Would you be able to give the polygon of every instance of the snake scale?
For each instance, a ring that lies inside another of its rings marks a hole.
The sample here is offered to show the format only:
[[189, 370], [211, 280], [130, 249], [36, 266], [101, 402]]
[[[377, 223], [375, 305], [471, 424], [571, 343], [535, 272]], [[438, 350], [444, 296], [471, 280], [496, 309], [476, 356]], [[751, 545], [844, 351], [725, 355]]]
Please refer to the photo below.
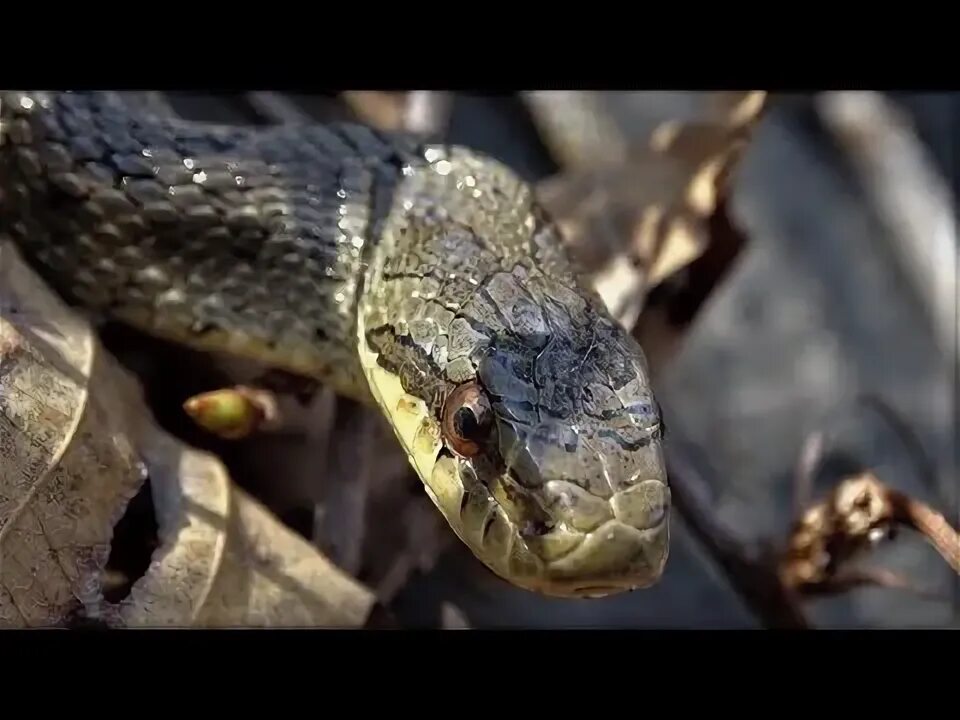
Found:
[[467, 148], [430, 143], [426, 138], [347, 123], [261, 127], [223, 126], [156, 116], [110, 92], [9, 92], [0, 93], [0, 227], [55, 290], [78, 306], [197, 349], [233, 353], [319, 379], [345, 395], [370, 403], [388, 420], [433, 502], [462, 541], [495, 574], [527, 590], [563, 597], [594, 597], [650, 586], [661, 578], [668, 554], [670, 497], [661, 444], [661, 420], [642, 349], [612, 318], [566, 253], [559, 232], [536, 202], [532, 189], [499, 161]]

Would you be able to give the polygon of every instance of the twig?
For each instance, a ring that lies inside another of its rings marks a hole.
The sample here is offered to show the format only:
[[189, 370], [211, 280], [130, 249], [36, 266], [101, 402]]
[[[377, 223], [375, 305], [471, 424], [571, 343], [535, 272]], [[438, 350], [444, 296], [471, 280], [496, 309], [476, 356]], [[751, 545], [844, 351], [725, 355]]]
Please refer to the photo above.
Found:
[[935, 491], [937, 487], [937, 475], [933, 462], [923, 447], [922, 442], [913, 428], [882, 398], [872, 393], [863, 393], [856, 397], [857, 403], [871, 410], [879, 417], [887, 423], [904, 445], [906, 450], [913, 459], [916, 465], [920, 481], [931, 491]]
[[794, 594], [781, 582], [775, 564], [737, 538], [717, 520], [710, 507], [708, 499], [710, 495], [707, 483], [682, 452], [670, 446], [667, 450], [667, 461], [673, 502], [699, 540], [722, 568], [736, 591], [767, 627], [786, 629], [809, 629], [809, 624]]
[[884, 571], [849, 570], [848, 563], [883, 540], [891, 538], [898, 524], [914, 529], [925, 537], [956, 572], [960, 574], [960, 537], [941, 514], [920, 501], [888, 487], [871, 473], [865, 472], [842, 480], [824, 500], [807, 508], [794, 524], [785, 550], [781, 556], [779, 574], [784, 584], [804, 595], [814, 595], [837, 591], [840, 587], [871, 582], [890, 587], [908, 587], [906, 582], [891, 583], [889, 575], [878, 581]]
[[954, 205], [948, 184], [937, 174], [903, 113], [878, 92], [827, 92], [818, 99], [819, 110], [824, 121], [848, 153], [882, 219], [892, 230], [893, 247], [921, 300], [945, 357], [957, 362], [958, 298], [957, 271], [958, 253], [955, 237]]
[[[339, 433], [330, 435], [330, 453], [326, 470], [328, 491], [324, 502], [314, 507], [314, 544], [338, 565], [354, 576], [359, 575], [363, 561], [363, 543], [367, 530], [365, 518], [373, 477], [376, 467], [378, 437], [375, 418], [356, 402], [340, 398], [336, 404], [335, 426]], [[338, 442], [342, 436], [348, 442]]]
[[812, 499], [813, 478], [823, 456], [824, 446], [824, 434], [818, 431], [810, 434], [805, 441], [799, 457], [795, 472], [794, 489], [794, 498], [793, 511], [795, 516], [799, 516]]
[[960, 534], [951, 526], [943, 515], [925, 504], [893, 489], [887, 489], [894, 521], [913, 528], [925, 537], [956, 573], [960, 574]]
[[920, 597], [932, 600], [943, 600], [942, 594], [920, 588], [893, 571], [883, 568], [869, 567], [865, 568], [850, 568], [839, 573], [833, 578], [818, 585], [807, 586], [804, 593], [808, 596], [823, 596], [838, 595], [860, 587], [877, 587], [911, 592]]

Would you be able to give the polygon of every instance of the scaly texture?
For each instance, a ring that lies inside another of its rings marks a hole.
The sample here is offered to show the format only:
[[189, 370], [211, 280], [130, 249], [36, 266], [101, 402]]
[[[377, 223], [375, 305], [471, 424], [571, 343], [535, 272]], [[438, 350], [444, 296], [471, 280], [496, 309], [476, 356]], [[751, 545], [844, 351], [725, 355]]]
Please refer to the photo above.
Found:
[[5, 93], [0, 95], [2, 223], [49, 282], [67, 297], [148, 331], [198, 347], [239, 353], [323, 379], [340, 392], [375, 402], [390, 422], [431, 497], [463, 541], [495, 572], [525, 588], [561, 595], [597, 595], [649, 585], [659, 579], [667, 556], [669, 495], [660, 446], [660, 420], [641, 349], [613, 320], [564, 254], [559, 235], [524, 184], [503, 165], [465, 149], [422, 144], [412, 136], [383, 134], [357, 124], [266, 128], [214, 127], [140, 114], [109, 93]]

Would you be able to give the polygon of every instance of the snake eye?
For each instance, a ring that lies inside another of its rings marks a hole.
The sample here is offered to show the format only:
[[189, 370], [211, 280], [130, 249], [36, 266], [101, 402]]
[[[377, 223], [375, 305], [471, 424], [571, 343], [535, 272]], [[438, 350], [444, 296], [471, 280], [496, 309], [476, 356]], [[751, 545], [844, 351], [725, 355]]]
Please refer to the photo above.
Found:
[[493, 426], [493, 413], [486, 395], [476, 381], [459, 385], [447, 398], [442, 413], [442, 431], [447, 442], [454, 451], [465, 457], [473, 457], [479, 453]]

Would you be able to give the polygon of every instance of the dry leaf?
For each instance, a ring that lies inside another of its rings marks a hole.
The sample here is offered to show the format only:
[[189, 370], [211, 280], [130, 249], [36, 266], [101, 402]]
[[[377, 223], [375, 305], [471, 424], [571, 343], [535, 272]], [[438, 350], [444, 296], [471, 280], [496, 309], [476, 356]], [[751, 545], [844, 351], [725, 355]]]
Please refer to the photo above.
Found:
[[764, 92], [729, 93], [659, 93], [538, 91], [524, 95], [549, 147], [562, 165], [561, 173], [541, 183], [537, 192], [553, 216], [559, 221], [578, 258], [590, 272], [602, 298], [625, 327], [634, 327], [650, 289], [703, 255], [710, 239], [709, 222], [727, 190], [731, 173], [740, 158], [765, 102]]
[[6, 246], [0, 245], [0, 627], [57, 625], [80, 606], [95, 616], [100, 599], [98, 574], [107, 562], [112, 528], [145, 478], [145, 467], [127, 436], [103, 431], [114, 424], [124, 427], [126, 410], [117, 393], [90, 392], [90, 387], [110, 387], [114, 376], [97, 351], [87, 326], [60, 306]]
[[328, 388], [321, 388], [307, 401], [295, 383], [263, 377], [263, 368], [243, 367], [230, 363], [228, 379], [245, 387], [268, 387], [277, 412], [273, 422], [230, 446], [231, 461], [242, 475], [245, 486], [281, 512], [310, 508], [314, 514], [313, 542], [327, 558], [375, 591], [380, 602], [389, 602], [415, 572], [427, 572], [454, 536], [441, 515], [437, 513], [388, 425], [376, 411], [347, 398], [339, 398]]
[[329, 562], [306, 541], [277, 521], [267, 510], [231, 482], [222, 465], [210, 455], [189, 449], [161, 432], [150, 439], [146, 454], [152, 472], [160, 475], [153, 483], [160, 537], [165, 539], [146, 575], [137, 583], [120, 609], [120, 621], [127, 626], [299, 626], [322, 627], [362, 625], [375, 602], [372, 594]]
[[949, 523], [944, 515], [922, 502], [887, 486], [870, 471], [843, 478], [824, 499], [804, 509], [793, 525], [780, 560], [780, 573], [786, 585], [805, 593], [816, 593], [850, 584], [864, 584], [871, 582], [892, 587], [909, 587], [909, 582], [895, 580], [893, 576], [881, 570], [850, 570], [849, 564], [882, 541], [890, 539], [897, 526], [909, 527], [923, 535], [956, 573], [960, 574], [960, 534]]
[[383, 130], [398, 130], [404, 127], [408, 98], [406, 92], [374, 91], [345, 91], [341, 93], [345, 102], [358, 117], [362, 121]]
[[[9, 245], [0, 246], [0, 616], [3, 626], [58, 626], [77, 613], [121, 626], [362, 626], [375, 603], [372, 593], [329, 561], [233, 484], [223, 466], [214, 456], [189, 448], [154, 425], [135, 380], [103, 351], [88, 325], [51, 294]], [[160, 539], [149, 568], [118, 607], [103, 600], [103, 576], [114, 526], [149, 473]]]

